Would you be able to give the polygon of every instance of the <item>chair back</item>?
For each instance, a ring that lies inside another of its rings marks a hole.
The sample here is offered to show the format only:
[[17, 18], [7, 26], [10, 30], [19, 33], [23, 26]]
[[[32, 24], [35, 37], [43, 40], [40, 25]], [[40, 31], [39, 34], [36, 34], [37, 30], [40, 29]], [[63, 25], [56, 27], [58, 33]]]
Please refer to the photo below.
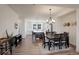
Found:
[[65, 41], [66, 40], [66, 36], [64, 34], [60, 34], [60, 39], [61, 41]]
[[64, 32], [64, 33], [60, 35], [60, 40], [63, 41], [69, 42], [69, 36], [67, 32]]
[[9, 44], [10, 46], [14, 46], [15, 44], [15, 37], [11, 37], [10, 39], [9, 37]]
[[55, 34], [54, 37], [54, 41], [60, 41], [60, 34]]
[[9, 37], [9, 35], [6, 29], [6, 35], [8, 39]]
[[56, 38], [60, 38], [60, 34], [55, 34], [54, 37]]

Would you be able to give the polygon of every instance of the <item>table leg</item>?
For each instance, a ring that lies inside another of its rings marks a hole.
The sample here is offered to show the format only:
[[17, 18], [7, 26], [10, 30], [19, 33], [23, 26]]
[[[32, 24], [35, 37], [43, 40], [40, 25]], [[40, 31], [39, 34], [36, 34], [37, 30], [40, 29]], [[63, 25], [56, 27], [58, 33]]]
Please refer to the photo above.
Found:
[[48, 48], [50, 52], [51, 43], [50, 42], [50, 38], [49, 40], [49, 43], [48, 46], [49, 44]]

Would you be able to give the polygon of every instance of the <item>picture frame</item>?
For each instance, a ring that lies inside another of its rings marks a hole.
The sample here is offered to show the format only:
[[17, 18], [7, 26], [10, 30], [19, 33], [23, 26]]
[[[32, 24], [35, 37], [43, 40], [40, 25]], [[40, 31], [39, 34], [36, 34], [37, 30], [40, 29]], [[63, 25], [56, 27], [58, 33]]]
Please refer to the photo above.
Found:
[[16, 23], [14, 25], [16, 30], [17, 28], [18, 30], [18, 24]]

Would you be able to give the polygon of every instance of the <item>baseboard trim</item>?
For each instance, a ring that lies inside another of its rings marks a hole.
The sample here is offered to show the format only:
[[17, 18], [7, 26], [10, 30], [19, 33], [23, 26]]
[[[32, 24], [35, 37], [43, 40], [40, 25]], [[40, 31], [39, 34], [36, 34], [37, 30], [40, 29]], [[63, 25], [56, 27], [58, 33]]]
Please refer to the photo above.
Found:
[[74, 45], [70, 43], [70, 45], [76, 49], [76, 45]]
[[75, 52], [79, 54], [79, 51], [76, 50], [76, 45], [70, 44], [71, 46], [75, 48]]

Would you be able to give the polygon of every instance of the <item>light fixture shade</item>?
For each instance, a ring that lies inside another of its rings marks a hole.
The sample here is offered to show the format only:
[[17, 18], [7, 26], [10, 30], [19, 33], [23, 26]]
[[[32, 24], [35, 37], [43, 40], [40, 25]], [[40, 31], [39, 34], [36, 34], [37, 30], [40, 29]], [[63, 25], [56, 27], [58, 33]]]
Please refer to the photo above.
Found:
[[51, 10], [53, 9], [49, 9], [50, 13], [50, 16], [48, 20], [45, 21], [50, 24], [52, 23], [55, 23], [56, 22], [53, 18], [52, 20], [51, 14]]
[[55, 23], [55, 20], [52, 19], [52, 22]]
[[48, 23], [49, 21], [47, 18], [46, 22]]

